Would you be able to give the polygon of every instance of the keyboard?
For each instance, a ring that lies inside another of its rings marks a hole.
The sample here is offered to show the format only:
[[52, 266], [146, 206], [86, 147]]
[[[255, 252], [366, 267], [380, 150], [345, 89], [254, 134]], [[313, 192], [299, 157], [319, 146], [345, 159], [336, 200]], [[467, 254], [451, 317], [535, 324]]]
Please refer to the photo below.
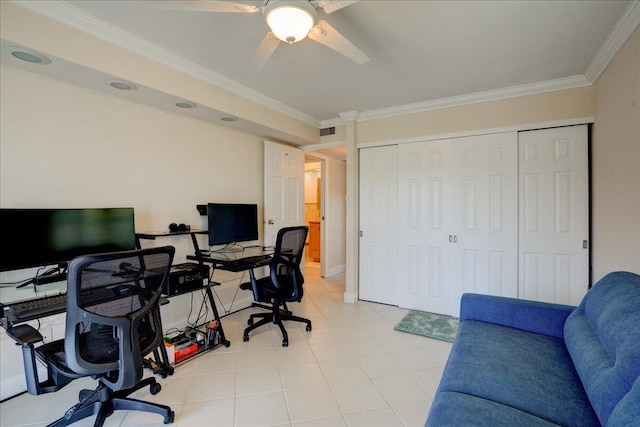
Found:
[[269, 263], [267, 261], [271, 259], [271, 255], [259, 255], [261, 256], [256, 256], [243, 258], [236, 261], [237, 263], [252, 264], [256, 264], [260, 265]]
[[[37, 299], [29, 300], [9, 305], [16, 316], [20, 319], [26, 320], [61, 313], [66, 311], [66, 294], [61, 294]], [[114, 298], [115, 293], [111, 288], [93, 288], [82, 290], [82, 298], [85, 304], [89, 304], [108, 300]]]
[[47, 315], [57, 314], [66, 310], [66, 295], [62, 294], [38, 299], [25, 301], [20, 303], [12, 304], [10, 306], [12, 310], [17, 317], [22, 319], [31, 318], [43, 317]]

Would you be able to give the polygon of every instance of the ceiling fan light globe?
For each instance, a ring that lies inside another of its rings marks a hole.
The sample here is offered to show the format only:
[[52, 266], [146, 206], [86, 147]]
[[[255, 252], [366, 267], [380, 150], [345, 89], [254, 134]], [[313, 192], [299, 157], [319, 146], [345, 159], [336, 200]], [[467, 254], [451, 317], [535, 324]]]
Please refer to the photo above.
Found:
[[275, 6], [265, 10], [265, 17], [267, 24], [275, 36], [279, 39], [289, 44], [297, 42], [305, 38], [315, 23], [317, 15], [314, 7], [307, 2], [289, 2], [284, 1], [280, 2], [269, 2]]

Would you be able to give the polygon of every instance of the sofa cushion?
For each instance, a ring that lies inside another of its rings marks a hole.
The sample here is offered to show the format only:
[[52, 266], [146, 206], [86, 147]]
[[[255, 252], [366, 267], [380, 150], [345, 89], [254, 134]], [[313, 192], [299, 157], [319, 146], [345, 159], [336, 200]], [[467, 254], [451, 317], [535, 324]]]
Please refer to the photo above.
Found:
[[439, 387], [438, 392], [456, 392], [502, 404], [554, 424], [580, 427], [600, 425], [592, 409], [562, 339], [478, 321], [468, 320], [461, 323]]
[[539, 427], [551, 427], [557, 425], [517, 409], [481, 398], [465, 394], [453, 392], [441, 392], [436, 395], [430, 411], [430, 415], [425, 427], [436, 426], [440, 427], [449, 426], [454, 427], [471, 426], [512, 427], [516, 426]]
[[612, 412], [620, 400], [630, 391], [640, 374], [640, 306], [640, 276], [625, 272], [615, 272], [607, 275], [590, 289], [578, 308], [570, 315], [565, 323], [565, 342], [591, 402], [602, 424], [606, 425]]
[[630, 392], [622, 398], [609, 417], [607, 424], [607, 427], [640, 427], [640, 376], [635, 382]]

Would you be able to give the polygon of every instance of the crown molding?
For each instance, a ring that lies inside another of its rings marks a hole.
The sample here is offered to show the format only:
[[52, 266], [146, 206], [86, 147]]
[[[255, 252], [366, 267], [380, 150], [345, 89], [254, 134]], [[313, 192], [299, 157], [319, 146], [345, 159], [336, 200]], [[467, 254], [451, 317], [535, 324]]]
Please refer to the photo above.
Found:
[[365, 121], [434, 110], [462, 106], [479, 103], [499, 100], [548, 92], [587, 86], [592, 84], [583, 74], [569, 77], [494, 90], [415, 103], [374, 110], [365, 111], [360, 113], [352, 112], [340, 113], [340, 117], [321, 121], [321, 128], [344, 125], [348, 120]]
[[582, 117], [552, 121], [520, 124], [502, 127], [494, 128], [477, 129], [468, 131], [453, 132], [397, 139], [383, 140], [359, 143], [357, 144], [357, 148], [367, 148], [380, 146], [395, 145], [436, 140], [448, 139], [482, 135], [494, 134], [510, 132], [517, 132], [558, 127], [590, 124], [596, 122], [593, 116]]
[[57, 0], [39, 1], [16, 1], [18, 5], [55, 20], [88, 33], [103, 40], [201, 80], [238, 96], [251, 100], [271, 109], [319, 128], [321, 124], [319, 120], [311, 116], [246, 86], [184, 58], [145, 39], [123, 29], [100, 20], [80, 9], [64, 1]]
[[352, 121], [359, 121], [361, 112], [353, 110], [355, 111], [351, 111], [339, 113], [340, 118], [345, 122]]
[[627, 7], [623, 15], [618, 21], [605, 42], [601, 47], [586, 71], [585, 76], [591, 83], [595, 82], [630, 36], [640, 24], [640, 0], [633, 0]]
[[563, 78], [493, 90], [480, 92], [464, 95], [445, 98], [376, 110], [365, 111], [360, 114], [359, 121], [364, 121], [400, 115], [418, 113], [433, 110], [474, 104], [542, 93], [547, 92], [586, 86], [592, 84], [582, 75]]

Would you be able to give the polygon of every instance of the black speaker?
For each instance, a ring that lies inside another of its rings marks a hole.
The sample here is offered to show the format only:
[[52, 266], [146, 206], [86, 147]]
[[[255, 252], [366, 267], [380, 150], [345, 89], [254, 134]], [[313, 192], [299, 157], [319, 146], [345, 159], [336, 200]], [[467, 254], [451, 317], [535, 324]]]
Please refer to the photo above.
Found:
[[177, 231], [186, 231], [190, 230], [190, 226], [183, 223], [178, 224], [176, 223], [170, 223], [169, 226], [169, 230], [174, 232]]

